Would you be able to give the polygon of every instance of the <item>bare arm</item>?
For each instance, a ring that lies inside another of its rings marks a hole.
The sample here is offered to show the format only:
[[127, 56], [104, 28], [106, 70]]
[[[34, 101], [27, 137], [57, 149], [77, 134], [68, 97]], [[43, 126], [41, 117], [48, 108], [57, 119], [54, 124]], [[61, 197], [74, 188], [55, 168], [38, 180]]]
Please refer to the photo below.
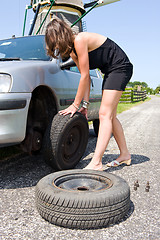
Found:
[[77, 92], [74, 103], [79, 106], [80, 103], [83, 97], [86, 101], [89, 101], [90, 85], [89, 67], [88, 49], [88, 45], [86, 39], [82, 39], [84, 38], [78, 36], [75, 41], [75, 47], [78, 57], [75, 58], [73, 54], [73, 57], [75, 62], [81, 74], [81, 76], [78, 89]]
[[75, 97], [74, 103], [66, 109], [61, 111], [60, 110], [60, 114], [66, 115], [70, 113], [72, 117], [75, 112], [76, 112], [83, 98], [85, 99], [83, 100], [89, 101], [90, 85], [89, 66], [88, 51], [88, 47], [87, 40], [84, 38], [77, 36], [74, 43], [78, 58], [72, 53], [71, 56], [75, 62], [81, 74], [81, 76], [78, 88], [77, 93]]

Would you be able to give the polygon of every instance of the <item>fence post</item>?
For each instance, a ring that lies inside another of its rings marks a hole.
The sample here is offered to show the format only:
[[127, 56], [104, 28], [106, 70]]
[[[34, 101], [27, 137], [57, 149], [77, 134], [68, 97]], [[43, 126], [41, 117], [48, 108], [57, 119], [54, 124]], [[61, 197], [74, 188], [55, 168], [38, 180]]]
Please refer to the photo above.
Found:
[[131, 91], [131, 102], [133, 102], [133, 88]]

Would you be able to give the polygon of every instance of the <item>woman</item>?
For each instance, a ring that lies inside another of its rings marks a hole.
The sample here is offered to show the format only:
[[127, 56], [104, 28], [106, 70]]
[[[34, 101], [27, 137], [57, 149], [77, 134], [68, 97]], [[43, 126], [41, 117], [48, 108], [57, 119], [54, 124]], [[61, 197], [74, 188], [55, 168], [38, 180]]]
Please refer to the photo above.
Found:
[[[74, 102], [67, 108], [59, 112], [60, 114], [64, 115], [71, 114], [71, 118], [78, 109], [83, 115], [87, 116], [87, 109], [89, 104], [90, 84], [90, 80], [89, 69], [99, 68], [104, 74], [104, 78], [102, 86], [102, 99], [99, 114], [100, 125], [99, 126], [99, 132], [95, 152], [91, 162], [87, 165], [85, 169], [102, 170], [102, 158], [110, 139], [112, 132], [120, 150], [120, 154], [118, 158], [110, 163], [106, 165], [110, 167], [116, 167], [123, 163], [130, 165], [131, 161], [131, 156], [128, 150], [125, 139], [122, 127], [119, 121], [116, 117], [117, 106], [120, 98], [124, 90], [132, 75], [133, 67], [128, 58], [121, 48], [108, 38], [99, 34], [93, 33], [82, 32], [78, 34], [74, 34], [69, 26], [64, 22], [59, 19], [54, 19], [47, 25], [45, 37], [47, 51], [49, 55], [55, 58], [60, 54], [62, 58], [71, 56], [78, 68], [81, 74], [81, 76], [77, 92]], [[82, 100], [83, 98], [83, 104], [80, 110], [79, 110], [79, 106]]]

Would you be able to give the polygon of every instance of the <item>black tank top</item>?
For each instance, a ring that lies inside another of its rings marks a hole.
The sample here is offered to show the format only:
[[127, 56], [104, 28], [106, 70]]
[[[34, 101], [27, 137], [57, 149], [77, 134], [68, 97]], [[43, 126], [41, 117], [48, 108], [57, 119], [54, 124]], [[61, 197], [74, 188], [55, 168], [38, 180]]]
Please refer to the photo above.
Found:
[[[132, 65], [129, 60], [129, 59], [123, 50], [113, 41], [108, 38], [106, 40], [101, 46], [90, 52], [89, 53], [89, 65], [90, 69], [94, 69], [98, 68], [104, 73], [109, 73], [115, 70], [120, 69], [124, 69], [124, 68], [132, 66]], [[74, 51], [77, 56], [75, 49], [74, 50]]]

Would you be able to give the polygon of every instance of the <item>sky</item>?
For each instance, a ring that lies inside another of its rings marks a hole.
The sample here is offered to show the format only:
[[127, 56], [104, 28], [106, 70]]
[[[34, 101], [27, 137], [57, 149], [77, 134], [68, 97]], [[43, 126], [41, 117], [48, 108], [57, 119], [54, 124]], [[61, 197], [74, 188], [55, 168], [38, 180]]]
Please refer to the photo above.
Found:
[[[134, 67], [134, 72], [131, 81], [147, 82], [148, 86], [154, 89], [160, 84], [160, 0], [120, 0], [120, 1], [100, 7], [94, 9], [84, 17], [84, 21], [86, 21], [87, 31], [101, 34], [115, 41], [127, 54]], [[6, 1], [1, 1], [0, 10], [0, 39], [10, 38], [13, 34], [17, 36], [22, 36], [23, 27], [25, 10], [26, 5], [30, 5], [30, 0], [10, 0]], [[31, 19], [32, 21], [34, 15], [32, 9], [28, 10], [28, 11], [25, 35], [28, 35]], [[87, 3], [91, 1], [83, 0], [83, 3]]]

